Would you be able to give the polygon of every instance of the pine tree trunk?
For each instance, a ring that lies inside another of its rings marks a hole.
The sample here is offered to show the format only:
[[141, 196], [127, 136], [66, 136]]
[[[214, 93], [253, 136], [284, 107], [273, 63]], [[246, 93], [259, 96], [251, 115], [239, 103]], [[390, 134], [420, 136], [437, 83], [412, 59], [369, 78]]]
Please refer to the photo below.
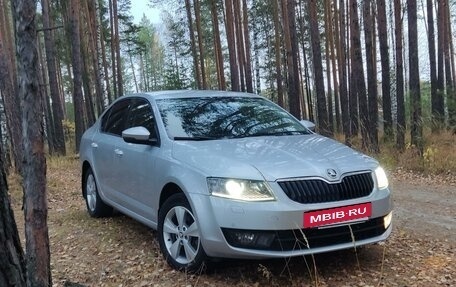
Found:
[[35, 24], [36, 6], [35, 0], [19, 0], [14, 3], [14, 15], [16, 31], [16, 53], [19, 79], [19, 93], [22, 109], [22, 122], [23, 129], [22, 144], [24, 151], [22, 170], [23, 181], [26, 248], [26, 270], [27, 286], [52, 286], [50, 263], [50, 254], [47, 221], [46, 163], [44, 150], [43, 127], [43, 106], [39, 83], [37, 44], [37, 36]]
[[55, 54], [56, 56], [55, 43], [52, 30], [52, 22], [49, 15], [49, 4], [48, 0], [42, 0], [41, 2], [43, 18], [43, 22], [44, 38], [46, 54], [46, 59], [50, 91], [50, 95], [52, 100], [53, 130], [54, 131], [53, 138], [54, 146], [55, 150], [54, 151], [56, 155], [65, 155], [66, 153], [65, 142], [62, 122], [64, 117], [63, 115], [62, 104], [60, 100], [58, 82], [57, 83], [56, 61]]
[[199, 0], [194, 0], [195, 19], [197, 31], [198, 44], [199, 50], [199, 56], [201, 73], [202, 83], [202, 87], [204, 89], [208, 89], [206, 76], [205, 59], [205, 51], [203, 43], [203, 32], [201, 26], [201, 13], [200, 4]]
[[273, 9], [274, 35], [275, 63], [276, 80], [277, 86], [277, 92], [278, 104], [282, 107], [284, 107], [284, 97], [283, 84], [281, 66], [281, 50], [280, 43], [281, 41], [280, 37], [281, 33], [280, 32], [279, 11], [279, 7], [278, 0], [271, 0]]
[[[21, 242], [14, 217], [13, 209], [11, 207], [8, 192], [8, 184], [6, 179], [5, 164], [3, 161], [4, 157], [3, 145], [0, 143], [0, 286], [10, 287], [11, 286], [26, 286], [25, 273], [25, 264], [24, 253], [22, 249]], [[0, 138], [3, 139], [3, 137], [0, 130]]]
[[246, 0], [242, 0], [243, 8], [242, 7], [243, 13], [243, 18], [244, 40], [245, 62], [245, 74], [246, 88], [247, 92], [252, 93], [253, 91], [253, 83], [252, 74], [251, 59], [250, 36], [248, 24], [248, 9]]
[[113, 5], [113, 9], [114, 21], [113, 19], [115, 33], [114, 34], [115, 43], [116, 61], [117, 83], [117, 87], [118, 95], [119, 97], [124, 95], [123, 89], [122, 66], [120, 51], [120, 37], [119, 26], [118, 15], [117, 0], [112, 0]]
[[233, 5], [235, 33], [236, 41], [236, 47], [238, 62], [240, 81], [241, 91], [245, 93], [245, 63], [244, 44], [242, 24], [242, 13], [240, 7], [239, 0], [234, 0]]
[[216, 59], [216, 68], [217, 72], [218, 86], [219, 90], [226, 90], [226, 83], [225, 81], [222, 49], [220, 35], [218, 15], [217, 11], [216, 0], [210, 0], [211, 10], [212, 22], [214, 29], [214, 48]]
[[[339, 46], [338, 34], [338, 13], [336, 10], [336, 4], [335, 2], [333, 9], [335, 13], [331, 12], [331, 6], [330, 9], [330, 16], [329, 14], [330, 27], [331, 27], [329, 36], [330, 44], [331, 63], [333, 68], [332, 71], [333, 82], [334, 92], [334, 100], [335, 120], [336, 124], [334, 130], [336, 133], [342, 130], [341, 124], [340, 105], [339, 90], [339, 86], [337, 76], [336, 56], [335, 51], [336, 50], [335, 46]], [[335, 31], [333, 30], [333, 26], [335, 27]], [[333, 15], [334, 17], [334, 23], [333, 20]]]
[[325, 22], [324, 26], [326, 39], [325, 40], [325, 54], [326, 70], [327, 92], [327, 100], [328, 122], [328, 129], [333, 132], [334, 130], [334, 120], [333, 109], [332, 86], [331, 71], [330, 50], [331, 34], [330, 30], [333, 28], [331, 26], [330, 5], [329, 1], [325, 1]]
[[113, 5], [112, 0], [108, 0], [109, 6], [109, 10], [110, 18], [109, 16], [110, 24], [110, 34], [111, 58], [112, 79], [113, 85], [113, 91], [114, 99], [118, 98], [119, 96], [118, 91], [117, 76], [117, 72], [118, 72], [116, 68], [117, 67], [116, 60], [116, 52], [115, 31], [114, 18]]
[[428, 40], [428, 45], [429, 57], [430, 67], [429, 65], [430, 73], [431, 95], [431, 106], [433, 121], [435, 121], [432, 131], [437, 131], [441, 126], [442, 122], [442, 116], [443, 115], [439, 114], [437, 106], [438, 106], [437, 82], [436, 67], [436, 62], [435, 39], [434, 25], [433, 6], [433, 0], [427, 0], [427, 8]]
[[226, 17], [225, 22], [226, 27], [227, 41], [229, 53], [230, 72], [231, 78], [231, 91], [240, 91], [239, 78], [239, 71], [237, 62], [236, 47], [234, 27], [234, 19], [232, 1], [230, 0], [225, 0]]
[[[356, 0], [350, 0], [350, 23], [351, 48], [352, 54], [351, 63], [354, 91], [351, 91], [350, 102], [351, 113], [355, 113], [353, 120], [354, 120], [352, 128], [353, 135], [356, 135], [358, 131], [358, 124], [361, 132], [363, 147], [367, 147], [368, 143], [367, 137], [367, 131], [369, 123], [368, 118], [366, 90], [364, 75], [363, 62], [361, 51], [360, 32], [358, 10], [358, 5]], [[357, 113], [359, 116], [359, 122], [356, 116]]]
[[86, 13], [89, 20], [87, 24], [88, 26], [89, 47], [92, 64], [93, 77], [94, 81], [95, 91], [95, 96], [97, 111], [96, 115], [100, 115], [104, 109], [104, 104], [101, 70], [99, 64], [100, 54], [100, 50], [98, 46], [97, 26], [96, 3], [95, 1], [86, 1]]
[[[283, 1], [282, 5], [283, 25], [285, 42], [287, 57], [287, 62], [288, 76], [287, 80], [288, 86], [288, 104], [290, 113], [300, 120], [302, 116], [300, 100], [301, 100], [300, 87], [300, 80], [298, 64], [298, 56], [297, 37], [296, 30], [295, 9], [295, 5], [294, 1]], [[325, 132], [327, 129], [327, 120], [326, 120], [320, 128], [324, 128]]]
[[389, 52], [387, 36], [387, 24], [386, 15], [385, 0], [377, 0], [378, 24], [378, 33], [380, 49], [380, 56], [382, 72], [381, 71], [382, 79], [382, 94], [383, 116], [385, 139], [391, 142], [393, 137], [392, 122], [391, 102], [390, 87], [391, 89], [390, 80], [390, 73]]
[[437, 41], [438, 46], [437, 49], [437, 93], [435, 98], [432, 102], [432, 112], [436, 115], [437, 123], [443, 126], [445, 117], [444, 100], [444, 81], [445, 77], [444, 70], [444, 36], [445, 32], [444, 23], [444, 14], [443, 1], [437, 1], [438, 6], [437, 13], [437, 32], [438, 30]]
[[403, 38], [402, 29], [402, 24], [401, 1], [399, 0], [394, 0], [394, 7], [395, 29], [395, 38], [396, 72], [396, 82], [397, 90], [396, 88], [397, 112], [397, 132], [396, 145], [401, 152], [405, 149], [405, 142], [406, 120], [405, 116], [404, 95], [403, 56], [402, 58], [403, 47], [402, 42]]
[[323, 135], [331, 135], [331, 131], [329, 130], [327, 110], [326, 107], [326, 101], [324, 87], [323, 71], [321, 55], [321, 48], [319, 32], [318, 26], [317, 11], [317, 5], [316, 0], [311, 0], [309, 3], [309, 10], [310, 22], [309, 20], [310, 27], [312, 47], [312, 60], [314, 68], [315, 81], [317, 100], [317, 116], [319, 128], [319, 132]]
[[442, 0], [444, 3], [444, 21], [445, 25], [444, 44], [445, 49], [444, 50], [445, 74], [446, 84], [447, 103], [448, 115], [448, 120], [449, 126], [455, 130], [456, 128], [456, 95], [455, 90], [454, 79], [455, 75], [452, 74], [451, 65], [452, 67], [451, 60], [450, 49], [452, 40], [451, 29], [450, 13], [448, 0]]
[[338, 21], [340, 44], [338, 47], [338, 61], [339, 79], [340, 83], [339, 87], [340, 95], [340, 100], [342, 119], [342, 125], [346, 143], [349, 143], [350, 134], [350, 126], [349, 103], [347, 87], [348, 84], [347, 79], [347, 65], [348, 67], [347, 58], [346, 36], [346, 31], [344, 5], [344, 0], [340, 0], [339, 3], [339, 21]]
[[363, 3], [364, 35], [365, 33], [366, 61], [367, 72], [368, 94], [368, 149], [373, 152], [379, 152], [378, 139], [378, 133], [377, 126], [378, 118], [377, 95], [377, 80], [374, 66], [376, 65], [376, 55], [373, 49], [373, 42], [375, 39], [372, 32], [372, 27], [375, 27], [373, 22], [371, 0], [365, 0]]
[[193, 61], [194, 69], [194, 75], [197, 89], [202, 89], [202, 85], [201, 76], [198, 63], [198, 58], [196, 48], [195, 40], [195, 36], [194, 32], [193, 25], [191, 10], [190, 0], [185, 0], [185, 4], [187, 17], [190, 36], [191, 48]]
[[419, 75], [418, 52], [417, 25], [417, 13], [416, 0], [407, 0], [408, 24], [409, 60], [409, 71], [410, 75], [409, 77], [410, 93], [411, 137], [411, 143], [417, 147], [422, 155], [423, 153], [423, 138], [421, 105], [420, 84]]
[[[101, 26], [99, 30], [100, 32], [100, 39], [102, 58], [102, 62], [104, 74], [104, 79], [106, 86], [106, 91], [108, 103], [109, 105], [113, 100], [111, 92], [109, 76], [108, 67], [106, 56], [106, 50], [105, 43], [104, 30]], [[99, 15], [99, 22], [102, 23], [103, 21], [103, 15], [100, 8]], [[100, 2], [102, 1], [104, 0], [100, 0]]]
[[[5, 170], [3, 160], [0, 163], [0, 240], [0, 286], [10, 287], [11, 286], [26, 286], [26, 269], [23, 251], [12, 209], [10, 204]], [[5, 155], [0, 144], [0, 155]]]
[[73, 79], [73, 101], [74, 105], [75, 127], [75, 144], [76, 152], [78, 152], [81, 138], [84, 131], [85, 130], [84, 105], [82, 89], [82, 66], [80, 34], [79, 17], [79, 0], [70, 0], [70, 29], [71, 33], [70, 37], [72, 45], [72, 57]]
[[15, 57], [12, 50], [9, 47], [13, 41], [10, 31], [7, 30], [9, 28], [5, 4], [4, 0], [0, 0], [0, 80], [0, 90], [2, 94], [7, 126], [11, 139], [11, 147], [15, 164], [16, 171], [21, 171], [22, 155], [21, 141], [22, 133], [22, 127], [20, 123], [21, 115], [21, 109], [17, 93], [18, 93], [16, 85], [17, 81], [16, 74], [16, 69], [14, 61]]

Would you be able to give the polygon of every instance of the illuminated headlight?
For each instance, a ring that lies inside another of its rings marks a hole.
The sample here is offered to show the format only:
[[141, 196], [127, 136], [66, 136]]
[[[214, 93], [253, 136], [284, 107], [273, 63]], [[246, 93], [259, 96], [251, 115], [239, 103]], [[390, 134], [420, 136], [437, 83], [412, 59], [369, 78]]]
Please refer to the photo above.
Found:
[[383, 218], [384, 224], [384, 228], [387, 229], [391, 223], [392, 219], [392, 212], [391, 212]]
[[248, 180], [235, 179], [223, 178], [208, 178], [207, 181], [209, 192], [214, 196], [246, 201], [271, 201], [276, 200], [269, 186], [266, 182], [262, 181]]
[[387, 188], [389, 183], [385, 172], [383, 168], [382, 167], [378, 167], [375, 171], [375, 173], [377, 184], [378, 189], [382, 189]]

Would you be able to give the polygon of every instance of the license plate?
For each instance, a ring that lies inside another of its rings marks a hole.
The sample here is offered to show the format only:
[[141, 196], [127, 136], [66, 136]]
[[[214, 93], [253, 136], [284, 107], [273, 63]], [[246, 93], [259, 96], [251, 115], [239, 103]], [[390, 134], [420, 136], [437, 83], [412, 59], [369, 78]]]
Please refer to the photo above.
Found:
[[339, 223], [347, 222], [366, 218], [366, 219], [372, 215], [372, 202], [360, 204], [327, 209], [319, 210], [316, 211], [304, 212], [303, 218], [303, 222], [304, 228], [310, 228]]

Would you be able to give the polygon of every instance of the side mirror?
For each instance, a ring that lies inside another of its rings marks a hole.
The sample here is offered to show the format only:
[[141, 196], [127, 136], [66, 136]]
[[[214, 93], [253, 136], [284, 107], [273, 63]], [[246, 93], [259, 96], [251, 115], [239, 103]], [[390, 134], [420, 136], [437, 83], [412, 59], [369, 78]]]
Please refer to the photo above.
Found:
[[315, 132], [315, 127], [316, 127], [314, 123], [310, 121], [306, 120], [300, 120], [300, 123], [305, 127], [313, 132]]
[[122, 132], [122, 138], [123, 138], [125, 142], [130, 143], [148, 145], [152, 145], [158, 142], [156, 138], [150, 138], [150, 132], [145, 128], [141, 126], [137, 126], [139, 127], [135, 127], [129, 128], [127, 129]]

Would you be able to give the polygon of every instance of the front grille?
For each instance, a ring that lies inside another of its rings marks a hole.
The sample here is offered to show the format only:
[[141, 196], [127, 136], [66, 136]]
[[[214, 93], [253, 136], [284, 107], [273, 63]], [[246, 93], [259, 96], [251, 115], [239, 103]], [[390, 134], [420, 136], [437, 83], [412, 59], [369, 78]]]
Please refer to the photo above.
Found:
[[[254, 231], [242, 230], [223, 228], [222, 230], [229, 244], [235, 247], [251, 249], [275, 251], [289, 251], [294, 250], [309, 249], [353, 242], [353, 240], [358, 241], [375, 237], [382, 235], [386, 230], [382, 219], [384, 218], [380, 217], [360, 223], [321, 229], [316, 228], [308, 229], [287, 230], [279, 231]], [[234, 239], [233, 233], [242, 231], [248, 233], [253, 232], [257, 235], [268, 236], [272, 237], [268, 244], [258, 244], [260, 243], [246, 245], [242, 244]]]
[[315, 179], [288, 181], [283, 181], [279, 182], [280, 187], [291, 200], [301, 203], [319, 203], [337, 201], [352, 199], [367, 196], [373, 191], [374, 183], [371, 173], [363, 173], [361, 174], [350, 175], [343, 178], [341, 182], [337, 183], [329, 183], [323, 180]]

